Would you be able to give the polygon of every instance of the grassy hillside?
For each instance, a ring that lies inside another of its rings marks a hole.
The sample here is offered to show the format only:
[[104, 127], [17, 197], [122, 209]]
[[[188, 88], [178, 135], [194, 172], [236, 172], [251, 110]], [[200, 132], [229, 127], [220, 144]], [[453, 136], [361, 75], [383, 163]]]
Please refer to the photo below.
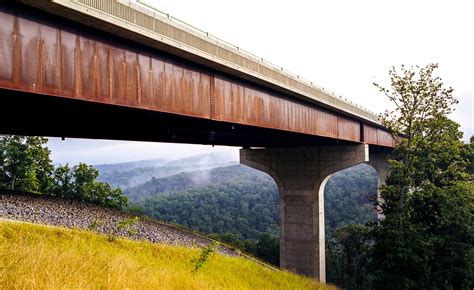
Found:
[[333, 289], [332, 287], [322, 286], [308, 279], [290, 273], [271, 270], [248, 260], [228, 257], [216, 254], [212, 255], [200, 270], [193, 274], [193, 258], [199, 257], [200, 250], [152, 244], [147, 242], [137, 242], [107, 237], [87, 232], [20, 223], [0, 221], [0, 289], [23, 288], [29, 289], [34, 288], [63, 289], [79, 288], [136, 289], [208, 289], [212, 288], [253, 289]]

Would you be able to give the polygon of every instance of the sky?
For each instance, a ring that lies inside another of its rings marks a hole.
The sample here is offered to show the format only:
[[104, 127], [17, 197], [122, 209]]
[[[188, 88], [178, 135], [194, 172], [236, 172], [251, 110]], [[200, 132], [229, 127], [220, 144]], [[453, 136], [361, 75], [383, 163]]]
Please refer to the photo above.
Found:
[[[474, 132], [474, 18], [472, 14], [474, 7], [473, 1], [426, 1], [422, 0], [412, 1], [401, 0], [393, 1], [344, 1], [294, 0], [290, 1], [210, 0], [144, 0], [158, 9], [267, 60], [316, 84], [379, 114], [390, 106], [388, 101], [373, 85], [373, 81], [388, 86], [388, 71], [392, 65], [398, 67], [402, 64], [424, 66], [430, 63], [440, 63], [437, 72], [447, 86], [451, 86], [460, 102], [452, 118], [459, 123], [467, 141]], [[221, 151], [237, 152], [238, 148], [117, 141], [93, 141], [68, 139], [64, 141], [52, 138], [49, 144], [53, 160], [58, 163], [85, 161], [92, 164], [118, 162], [163, 157], [176, 158], [208, 152]]]

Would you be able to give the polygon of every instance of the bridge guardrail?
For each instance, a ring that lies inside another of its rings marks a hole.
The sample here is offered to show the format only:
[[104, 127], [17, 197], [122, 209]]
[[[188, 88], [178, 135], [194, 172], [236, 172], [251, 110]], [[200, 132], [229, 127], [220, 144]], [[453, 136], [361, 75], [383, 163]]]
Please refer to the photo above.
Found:
[[[255, 61], [263, 64], [275, 70], [279, 71], [287, 76], [295, 79], [307, 85], [320, 90], [349, 105], [352, 105], [368, 113], [375, 115], [375, 113], [339, 95], [337, 95], [333, 92], [327, 91], [323, 86], [319, 86], [308, 80], [290, 71], [250, 52], [237, 46], [214, 35], [190, 24], [182, 20], [162, 11], [143, 0], [127, 0], [129, 5], [140, 10], [139, 7], [134, 7], [140, 5], [151, 11], [156, 19], [155, 14], [158, 14], [198, 34], [202, 37], [211, 39], [215, 41], [215, 45], [220, 46], [224, 45], [231, 49], [235, 50], [249, 58], [251, 58]], [[135, 3], [139, 5], [132, 5]], [[141, 11], [145, 13], [147, 11]]]

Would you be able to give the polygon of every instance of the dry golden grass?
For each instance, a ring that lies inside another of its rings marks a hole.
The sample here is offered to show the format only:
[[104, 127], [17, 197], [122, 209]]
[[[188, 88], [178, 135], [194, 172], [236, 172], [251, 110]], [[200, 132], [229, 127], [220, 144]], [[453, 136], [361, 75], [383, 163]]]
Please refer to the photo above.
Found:
[[190, 260], [200, 255], [200, 251], [196, 249], [158, 245], [147, 242], [137, 242], [107, 237], [88, 232], [21, 223], [0, 221], [0, 289], [22, 288], [27, 289], [139, 289], [305, 289], [336, 289], [328, 286], [318, 284], [308, 279], [286, 272], [273, 271], [244, 258], [233, 258], [215, 254], [208, 261], [196, 274], [192, 274], [193, 264]]

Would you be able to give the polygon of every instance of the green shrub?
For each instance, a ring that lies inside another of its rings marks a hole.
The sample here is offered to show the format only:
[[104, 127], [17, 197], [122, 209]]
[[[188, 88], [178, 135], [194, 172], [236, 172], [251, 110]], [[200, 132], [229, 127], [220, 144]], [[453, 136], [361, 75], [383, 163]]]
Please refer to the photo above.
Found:
[[198, 272], [207, 262], [211, 256], [215, 253], [215, 250], [217, 246], [217, 242], [212, 242], [214, 243], [210, 244], [201, 250], [200, 256], [198, 258], [194, 258], [190, 261], [193, 263], [194, 267], [192, 271], [194, 274]]

